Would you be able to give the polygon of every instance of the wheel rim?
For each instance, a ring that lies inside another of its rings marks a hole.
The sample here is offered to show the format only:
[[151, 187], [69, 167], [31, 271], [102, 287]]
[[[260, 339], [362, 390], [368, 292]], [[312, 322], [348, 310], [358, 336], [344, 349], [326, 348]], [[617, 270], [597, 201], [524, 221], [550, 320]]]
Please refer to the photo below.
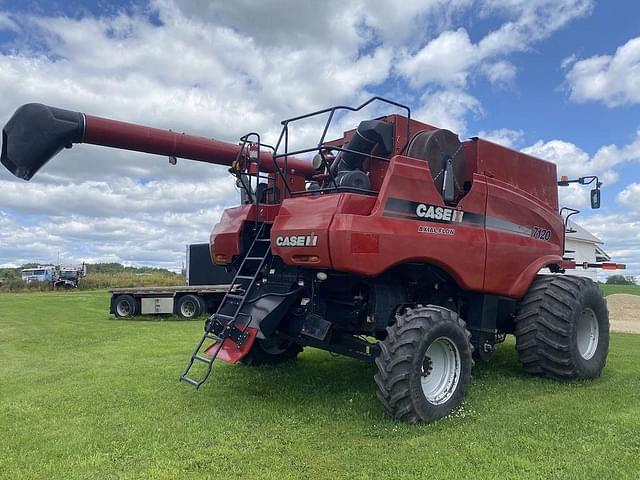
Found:
[[129, 316], [131, 312], [131, 308], [128, 302], [126, 301], [121, 301], [117, 304], [116, 308], [118, 315], [124, 317]]
[[181, 304], [180, 310], [183, 317], [190, 318], [194, 315], [195, 311], [195, 306], [193, 302], [191, 301], [186, 301]]
[[577, 323], [577, 344], [579, 353], [583, 359], [588, 360], [594, 356], [598, 346], [599, 334], [599, 325], [594, 311], [590, 308], [585, 308], [582, 311]]
[[422, 390], [427, 400], [434, 405], [442, 404], [448, 401], [454, 394], [460, 378], [461, 370], [461, 360], [459, 351], [454, 342], [450, 339], [446, 337], [440, 337], [433, 341], [426, 351], [423, 361], [421, 375], [421, 384]]

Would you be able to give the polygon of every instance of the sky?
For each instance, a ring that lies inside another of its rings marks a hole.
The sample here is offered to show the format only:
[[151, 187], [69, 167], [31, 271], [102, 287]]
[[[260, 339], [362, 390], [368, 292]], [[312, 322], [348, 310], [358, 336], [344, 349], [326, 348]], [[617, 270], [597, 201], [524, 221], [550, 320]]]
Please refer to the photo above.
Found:
[[[281, 119], [338, 104], [356, 105], [377, 94], [411, 106], [413, 118], [457, 132], [462, 138], [480, 136], [557, 163], [559, 176], [598, 175], [603, 183], [601, 209], [588, 209], [588, 187], [562, 188], [560, 204], [583, 210], [575, 220], [604, 241], [604, 247], [614, 260], [628, 265], [626, 273], [640, 276], [640, 85], [640, 2], [629, 0], [417, 0], [391, 3], [387, 0], [177, 1], [0, 1], [0, 124], [4, 124], [20, 104], [33, 102], [235, 142], [244, 133], [257, 130], [269, 141], [277, 136]], [[0, 170], [0, 266], [17, 266], [25, 262], [49, 263], [110, 262], [181, 269], [187, 243], [204, 242], [223, 209], [238, 203], [239, 195], [225, 168], [181, 160], [173, 167], [166, 158], [79, 144], [53, 158], [29, 184]], [[319, 136], [313, 124], [299, 129], [296, 141], [310, 146]]]

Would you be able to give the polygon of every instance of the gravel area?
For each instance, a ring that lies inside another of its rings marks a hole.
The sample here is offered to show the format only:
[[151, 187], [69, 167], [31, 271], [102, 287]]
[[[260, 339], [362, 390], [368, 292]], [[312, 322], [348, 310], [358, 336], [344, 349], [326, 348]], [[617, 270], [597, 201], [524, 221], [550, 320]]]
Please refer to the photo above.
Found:
[[640, 333], [640, 295], [622, 294], [614, 294], [606, 297], [610, 316], [611, 330], [619, 332]]

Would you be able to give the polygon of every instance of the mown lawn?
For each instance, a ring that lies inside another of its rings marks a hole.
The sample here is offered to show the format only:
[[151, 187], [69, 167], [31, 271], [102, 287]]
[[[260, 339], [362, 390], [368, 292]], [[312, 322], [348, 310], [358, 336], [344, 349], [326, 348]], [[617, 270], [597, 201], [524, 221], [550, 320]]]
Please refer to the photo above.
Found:
[[454, 478], [639, 478], [640, 463], [640, 336], [614, 334], [609, 361], [602, 378], [591, 382], [559, 383], [527, 376], [519, 369], [512, 340], [501, 346], [493, 363], [474, 368], [474, 381], [466, 403], [456, 414], [433, 425], [409, 426], [385, 418], [374, 395], [373, 367], [315, 350], [305, 351], [298, 362], [276, 368], [252, 368], [219, 364], [211, 380], [198, 391], [176, 381], [202, 328], [200, 321], [117, 320], [107, 314], [108, 295], [103, 292], [52, 293], [0, 294], [0, 477], [4, 479], [55, 478], [125, 479], [130, 478], [315, 478]]
[[613, 294], [627, 294], [640, 295], [640, 285], [616, 285], [602, 284], [601, 287], [605, 295], [605, 296]]

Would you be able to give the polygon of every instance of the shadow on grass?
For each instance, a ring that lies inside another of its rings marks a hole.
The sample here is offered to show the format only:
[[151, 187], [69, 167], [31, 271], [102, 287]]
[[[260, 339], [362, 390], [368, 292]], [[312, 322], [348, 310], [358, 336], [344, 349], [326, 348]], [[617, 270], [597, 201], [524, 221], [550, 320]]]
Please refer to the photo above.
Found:
[[114, 321], [135, 323], [152, 322], [201, 322], [204, 324], [206, 317], [204, 316], [188, 319], [178, 315], [172, 314], [137, 315], [132, 317], [117, 317], [111, 313], [109, 316], [109, 320]]
[[[337, 426], [347, 421], [355, 422], [363, 428], [370, 422], [397, 425], [397, 421], [386, 416], [376, 396], [376, 386], [373, 378], [376, 371], [376, 366], [345, 357], [333, 357], [326, 352], [310, 351], [302, 355], [297, 361], [278, 366], [248, 367], [241, 365], [219, 367], [215, 369], [209, 382], [202, 390], [203, 396], [198, 402], [202, 407], [233, 414], [224, 404], [224, 399], [236, 406], [244, 404], [252, 408], [256, 406], [262, 411], [268, 411], [273, 421], [289, 421], [293, 418], [303, 422], [331, 423]], [[500, 408], [500, 403], [506, 399], [515, 404], [527, 404], [537, 397], [564, 389], [555, 382], [530, 376], [522, 372], [512, 347], [507, 345], [496, 354], [493, 362], [478, 365], [473, 371], [473, 380], [471, 386], [472, 399], [467, 398], [466, 404], [469, 409], [489, 412]]]

